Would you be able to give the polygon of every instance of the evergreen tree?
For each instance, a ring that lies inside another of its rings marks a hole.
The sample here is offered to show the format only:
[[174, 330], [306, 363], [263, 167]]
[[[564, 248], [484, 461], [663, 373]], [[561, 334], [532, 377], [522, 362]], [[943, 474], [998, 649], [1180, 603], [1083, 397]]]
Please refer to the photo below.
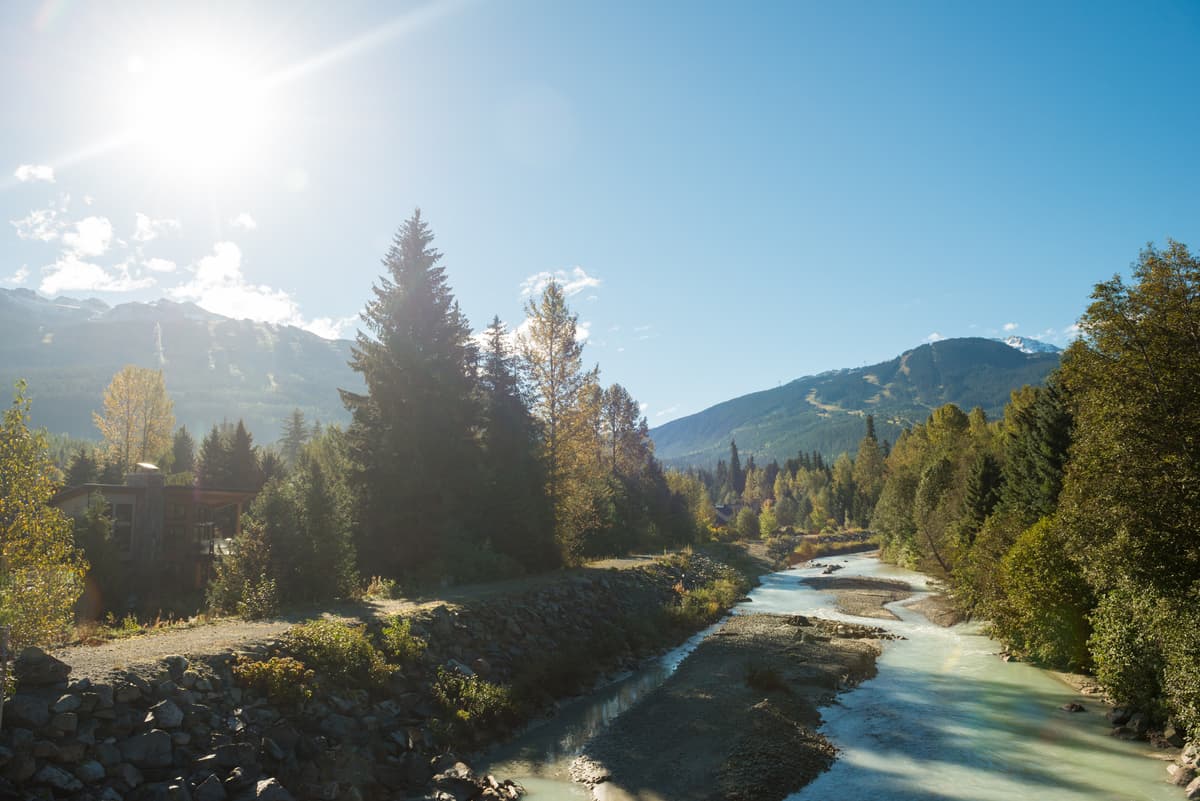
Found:
[[731, 440], [730, 447], [729, 476], [733, 492], [740, 496], [745, 490], [745, 475], [742, 469], [738, 451], [736, 444], [736, 440]]
[[185, 425], [175, 431], [172, 443], [172, 471], [176, 473], [183, 473], [192, 472], [195, 467], [195, 442]]
[[229, 444], [230, 487], [247, 490], [258, 490], [262, 485], [257, 449], [253, 444], [253, 438], [246, 428], [243, 421], [239, 419], [233, 436]]
[[283, 435], [280, 440], [280, 453], [285, 463], [289, 466], [295, 465], [305, 444], [308, 440], [310, 433], [303, 413], [299, 408], [295, 408], [284, 423], [283, 428]]
[[91, 448], [80, 446], [73, 454], [65, 476], [65, 485], [69, 487], [79, 486], [83, 484], [99, 482], [100, 474], [100, 465], [96, 459]]
[[218, 426], [214, 425], [210, 432], [202, 441], [196, 467], [197, 480], [200, 486], [208, 487], [233, 488], [233, 475], [230, 445]]
[[482, 439], [485, 506], [489, 513], [485, 524], [496, 551], [511, 557], [528, 569], [541, 569], [554, 565], [558, 555], [554, 545], [553, 516], [545, 491], [546, 469], [541, 457], [537, 426], [526, 402], [515, 359], [508, 346], [508, 331], [496, 316], [485, 333], [485, 343], [480, 380], [484, 403]]
[[475, 360], [469, 326], [449, 288], [439, 252], [432, 247], [433, 235], [417, 210], [401, 227], [383, 261], [386, 272], [373, 288], [374, 296], [362, 314], [367, 329], [358, 333], [350, 365], [363, 376], [366, 393], [341, 390], [342, 400], [353, 417], [347, 436], [364, 507], [359, 555], [372, 571], [394, 574], [426, 564], [438, 555], [445, 540], [460, 529], [472, 510], [471, 496], [477, 489], [478, 456], [475, 435], [479, 415], [472, 370]]

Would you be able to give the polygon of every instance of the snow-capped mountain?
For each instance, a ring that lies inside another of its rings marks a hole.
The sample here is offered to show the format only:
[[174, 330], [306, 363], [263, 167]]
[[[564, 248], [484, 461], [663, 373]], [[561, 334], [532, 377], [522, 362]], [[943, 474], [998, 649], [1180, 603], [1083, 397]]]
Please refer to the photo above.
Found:
[[997, 340], [1015, 349], [1027, 354], [1040, 353], [1060, 353], [1062, 349], [1054, 345], [1037, 340], [1016, 335], [1012, 335], [1005, 338]]

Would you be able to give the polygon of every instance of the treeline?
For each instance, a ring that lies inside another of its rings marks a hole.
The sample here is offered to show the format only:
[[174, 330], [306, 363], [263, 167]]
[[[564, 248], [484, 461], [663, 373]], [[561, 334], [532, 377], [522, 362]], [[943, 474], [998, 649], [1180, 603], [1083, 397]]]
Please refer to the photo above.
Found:
[[363, 376], [366, 392], [341, 391], [353, 420], [345, 431], [328, 427], [313, 443], [294, 442], [286, 426], [282, 450], [291, 469], [266, 484], [252, 508], [234, 558], [224, 560], [210, 596], [217, 607], [265, 607], [278, 600], [305, 599], [348, 591], [362, 577], [383, 577], [376, 587], [501, 578], [637, 549], [658, 549], [692, 541], [698, 533], [686, 499], [671, 488], [655, 457], [640, 406], [621, 385], [602, 385], [598, 367], [585, 367], [576, 316], [568, 307], [562, 288], [552, 281], [526, 308], [528, 321], [515, 336], [496, 318], [477, 342], [450, 289], [430, 230], [418, 212], [402, 225], [383, 261], [386, 270], [373, 289], [353, 351], [352, 367]]
[[[883, 485], [884, 460], [890, 448], [888, 442], [878, 442], [872, 415], [866, 415], [864, 435], [853, 458], [842, 452], [831, 466], [819, 452], [802, 453], [780, 465], [775, 459], [763, 467], [756, 465], [752, 454], [743, 468], [736, 441], [731, 442], [729, 460], [721, 459], [714, 470], [692, 468], [683, 472], [671, 471], [667, 481], [686, 501], [691, 514], [700, 528], [709, 528], [714, 536], [731, 535], [743, 538], [770, 538], [782, 530], [788, 533], [808, 533], [827, 532], [867, 525]], [[715, 511], [718, 504], [731, 509], [735, 516], [728, 526], [720, 525]]]
[[1017, 651], [1049, 665], [1092, 670], [1118, 702], [1137, 707], [1162, 722], [1200, 734], [1200, 428], [1200, 265], [1183, 244], [1171, 242], [1166, 250], [1146, 249], [1134, 268], [1132, 285], [1117, 277], [1097, 285], [1080, 324], [1083, 335], [1064, 354], [1062, 364], [1045, 387], [1015, 391], [1001, 421], [989, 422], [979, 409], [966, 414], [955, 406], [939, 408], [926, 423], [902, 434], [886, 461], [886, 477], [871, 522], [882, 538], [885, 558], [945, 576], [958, 603], [969, 613], [992, 621], [995, 635]]

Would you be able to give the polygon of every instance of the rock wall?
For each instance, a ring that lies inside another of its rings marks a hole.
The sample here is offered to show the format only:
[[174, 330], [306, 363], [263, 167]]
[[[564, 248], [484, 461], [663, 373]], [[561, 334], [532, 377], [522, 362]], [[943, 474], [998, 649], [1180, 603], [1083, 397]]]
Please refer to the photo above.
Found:
[[[520, 788], [489, 776], [478, 777], [434, 737], [432, 680], [440, 667], [506, 684], [531, 661], [566, 651], [585, 654], [601, 671], [626, 667], [647, 654], [614, 647], [613, 626], [657, 611], [683, 588], [692, 588], [729, 574], [729, 568], [695, 556], [685, 565], [656, 565], [634, 570], [581, 572], [522, 595], [453, 607], [440, 606], [413, 617], [413, 630], [429, 643], [420, 663], [395, 672], [386, 694], [326, 687], [298, 706], [278, 706], [237, 686], [231, 670], [234, 654], [194, 661], [178, 655], [165, 656], [157, 666], [119, 672], [106, 682], [69, 681], [70, 667], [34, 648], [24, 652], [13, 667], [19, 687], [4, 707], [0, 746], [0, 798], [159, 801], [284, 801], [295, 798], [328, 801], [395, 798], [500, 799], [517, 797]], [[278, 643], [265, 643], [261, 656], [278, 650]], [[481, 733], [480, 743], [505, 733]]]

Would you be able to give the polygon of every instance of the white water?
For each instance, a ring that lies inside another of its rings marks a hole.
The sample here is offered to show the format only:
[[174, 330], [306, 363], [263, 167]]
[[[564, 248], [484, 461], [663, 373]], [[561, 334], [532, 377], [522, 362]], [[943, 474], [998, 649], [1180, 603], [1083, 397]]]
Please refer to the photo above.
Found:
[[[734, 613], [767, 612], [809, 615], [882, 626], [906, 639], [885, 643], [876, 676], [823, 710], [822, 732], [840, 749], [834, 767], [788, 800], [809, 801], [884, 798], [906, 801], [989, 801], [1002, 799], [1179, 801], [1180, 791], [1166, 783], [1165, 763], [1148, 757], [1154, 750], [1144, 744], [1111, 739], [1101, 704], [1077, 694], [1051, 674], [1023, 664], [1002, 662], [996, 655], [1000, 646], [969, 625], [941, 629], [905, 606], [927, 594], [926, 577], [862, 556], [837, 557], [844, 568], [835, 576], [865, 576], [906, 580], [918, 593], [913, 598], [888, 606], [901, 620], [895, 621], [858, 618], [840, 613], [831, 597], [804, 584], [800, 579], [820, 574], [819, 567], [769, 574]], [[603, 690], [565, 705], [559, 714], [493, 754], [488, 771], [523, 783], [535, 801], [587, 798], [586, 789], [570, 783], [566, 769], [588, 739], [665, 680], [707, 632], [703, 632], [652, 666]], [[1081, 703], [1087, 712], [1071, 714], [1058, 708], [1069, 701]]]

